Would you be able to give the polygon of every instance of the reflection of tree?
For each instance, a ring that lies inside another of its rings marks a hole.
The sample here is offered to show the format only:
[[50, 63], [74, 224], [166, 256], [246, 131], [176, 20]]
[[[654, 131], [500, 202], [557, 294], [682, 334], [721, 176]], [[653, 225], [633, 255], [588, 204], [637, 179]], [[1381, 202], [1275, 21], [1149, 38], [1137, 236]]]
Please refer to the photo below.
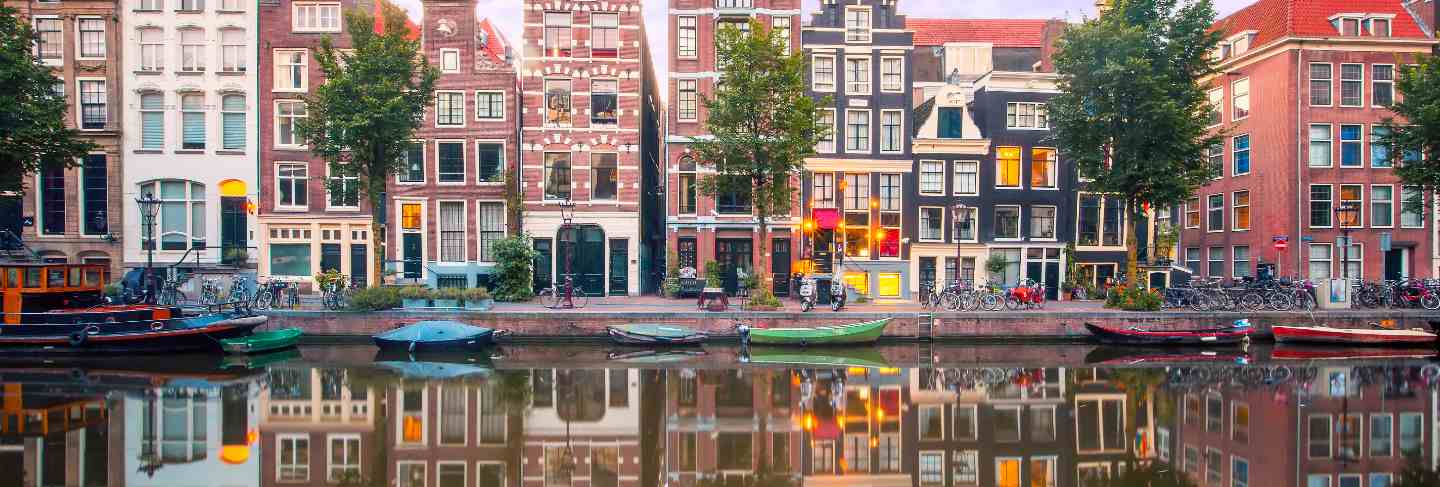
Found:
[[1080, 481], [1080, 487], [1196, 487], [1195, 483], [1186, 475], [1165, 464], [1152, 463], [1148, 465], [1138, 466], [1134, 465], [1118, 476], [1087, 479]]

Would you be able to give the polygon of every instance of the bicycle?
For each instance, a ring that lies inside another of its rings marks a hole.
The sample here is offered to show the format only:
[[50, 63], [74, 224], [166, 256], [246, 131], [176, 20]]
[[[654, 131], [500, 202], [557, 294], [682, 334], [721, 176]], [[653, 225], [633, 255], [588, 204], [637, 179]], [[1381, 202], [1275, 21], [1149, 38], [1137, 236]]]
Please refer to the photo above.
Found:
[[232, 303], [236, 303], [249, 302], [249, 297], [248, 278], [243, 275], [238, 275], [233, 278], [230, 288], [227, 293], [227, 300]]
[[349, 294], [353, 287], [353, 283], [349, 280], [348, 276], [341, 275], [336, 279], [326, 283], [321, 286], [322, 300], [322, 304], [326, 309], [337, 310], [347, 308], [349, 303]]
[[589, 296], [575, 286], [573, 276], [564, 276], [560, 283], [552, 283], [551, 287], [542, 291], [541, 296], [542, 304], [548, 309], [580, 309], [588, 305]]
[[220, 286], [217, 280], [209, 278], [202, 278], [201, 282], [200, 297], [200, 303], [205, 306], [209, 306], [219, 303]]

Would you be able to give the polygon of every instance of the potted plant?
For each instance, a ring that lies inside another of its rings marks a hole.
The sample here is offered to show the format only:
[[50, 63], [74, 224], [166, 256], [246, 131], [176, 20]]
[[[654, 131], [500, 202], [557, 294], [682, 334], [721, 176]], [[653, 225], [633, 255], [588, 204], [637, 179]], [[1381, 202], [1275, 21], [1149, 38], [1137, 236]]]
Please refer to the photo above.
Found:
[[223, 251], [222, 260], [224, 264], [236, 267], [240, 267], [246, 264], [249, 259], [249, 254], [247, 249], [243, 248], [229, 248]]
[[436, 289], [432, 295], [433, 306], [437, 308], [458, 308], [462, 305], [460, 303], [464, 295], [463, 289], [455, 288]]
[[403, 286], [398, 293], [401, 299], [403, 308], [422, 308], [429, 307], [432, 294], [429, 288], [422, 286], [411, 285], [413, 286]]
[[705, 263], [705, 279], [707, 288], [720, 288], [722, 285], [722, 277], [721, 279], [722, 269], [720, 263], [714, 260]]
[[475, 311], [489, 311], [493, 306], [494, 300], [487, 288], [481, 287], [466, 289], [463, 294], [464, 304], [465, 309]]

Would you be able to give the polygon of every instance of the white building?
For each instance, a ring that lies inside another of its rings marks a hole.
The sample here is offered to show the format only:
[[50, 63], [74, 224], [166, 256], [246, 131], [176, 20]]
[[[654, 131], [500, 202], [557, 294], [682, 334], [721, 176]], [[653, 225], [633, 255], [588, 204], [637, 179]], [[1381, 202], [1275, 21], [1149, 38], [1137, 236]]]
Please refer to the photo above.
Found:
[[[257, 253], [252, 250], [254, 222], [250, 215], [257, 194], [256, 81], [258, 23], [255, 3], [238, 0], [132, 0], [122, 10], [121, 33], [124, 87], [120, 109], [126, 132], [122, 145], [127, 160], [122, 188], [125, 196], [124, 262], [128, 265], [142, 264], [146, 258], [142, 221], [133, 199], [147, 192], [164, 201], [154, 224], [158, 241], [156, 263], [172, 263], [194, 249], [202, 264], [212, 265], [223, 261], [253, 263]], [[195, 252], [185, 257], [185, 261], [196, 262]]]

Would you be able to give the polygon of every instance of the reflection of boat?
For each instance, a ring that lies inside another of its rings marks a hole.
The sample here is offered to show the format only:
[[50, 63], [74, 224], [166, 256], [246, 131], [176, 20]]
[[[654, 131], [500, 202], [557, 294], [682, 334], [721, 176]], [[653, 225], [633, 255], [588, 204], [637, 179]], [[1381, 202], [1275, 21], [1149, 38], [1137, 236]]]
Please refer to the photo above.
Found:
[[707, 338], [706, 334], [684, 326], [665, 324], [655, 324], [633, 323], [635, 324], [617, 325], [607, 327], [607, 332], [614, 342], [627, 345], [684, 345], [701, 343]]
[[256, 332], [248, 336], [220, 340], [221, 346], [225, 352], [233, 354], [245, 354], [262, 353], [296, 347], [303, 332], [300, 328], [293, 328]]
[[60, 356], [41, 361], [30, 357], [0, 355], [0, 383], [47, 384], [54, 393], [87, 393], [110, 390], [126, 390], [143, 391], [170, 385], [184, 385], [188, 387], [210, 388], [249, 380], [265, 372], [263, 368], [237, 368], [226, 364], [224, 356], [207, 354], [179, 354], [160, 360], [136, 360], [133, 356], [111, 355], [78, 355]]
[[494, 373], [490, 356], [461, 353], [425, 353], [410, 355], [381, 351], [375, 358], [374, 365], [406, 379], [433, 380], [456, 379], [470, 377], [486, 377]]
[[871, 348], [843, 348], [799, 351], [791, 348], [758, 346], [760, 347], [749, 347], [747, 357], [750, 364], [780, 365], [821, 368], [840, 367], [888, 368], [892, 366], [878, 350]]
[[413, 352], [478, 351], [492, 344], [495, 333], [494, 329], [470, 325], [454, 321], [422, 321], [373, 336], [374, 343], [383, 350], [397, 350]]
[[262, 369], [273, 365], [277, 365], [293, 359], [298, 359], [302, 357], [300, 350], [294, 347], [263, 353], [230, 355], [225, 356], [222, 362], [222, 367], [229, 369], [233, 368], [252, 369]]
[[1336, 328], [1324, 326], [1294, 326], [1278, 325], [1271, 328], [1277, 342], [1316, 343], [1370, 345], [1428, 345], [1436, 343], [1437, 334], [1417, 329], [1406, 330], [1400, 329], [1365, 328]]
[[1150, 330], [1133, 326], [1128, 328], [1108, 327], [1085, 322], [1086, 329], [1100, 341], [1105, 343], [1157, 345], [1193, 345], [1191, 346], [1236, 344], [1247, 340], [1252, 330], [1247, 320], [1237, 320], [1233, 326], [1193, 329], [1163, 330]]
[[748, 339], [751, 343], [765, 345], [839, 345], [868, 344], [876, 342], [890, 322], [890, 317], [878, 320], [842, 325], [833, 325], [810, 328], [760, 328], [748, 330]]
[[1249, 353], [1235, 349], [1215, 351], [1185, 347], [1161, 347], [1157, 348], [1126, 346], [1098, 346], [1085, 355], [1085, 363], [1090, 364], [1117, 365], [1129, 365], [1169, 363], [1216, 362], [1239, 363], [1249, 362]]
[[632, 364], [657, 364], [677, 362], [682, 362], [708, 355], [705, 351], [695, 348], [679, 349], [655, 350], [651, 349], [633, 350], [613, 350], [607, 354], [610, 361], [621, 362]]
[[1292, 343], [1283, 343], [1272, 350], [1271, 355], [1272, 359], [1287, 360], [1330, 360], [1393, 359], [1413, 358], [1417, 359], [1432, 358], [1437, 356], [1437, 350], [1422, 348], [1388, 347], [1339, 347], [1319, 345], [1299, 345]]

